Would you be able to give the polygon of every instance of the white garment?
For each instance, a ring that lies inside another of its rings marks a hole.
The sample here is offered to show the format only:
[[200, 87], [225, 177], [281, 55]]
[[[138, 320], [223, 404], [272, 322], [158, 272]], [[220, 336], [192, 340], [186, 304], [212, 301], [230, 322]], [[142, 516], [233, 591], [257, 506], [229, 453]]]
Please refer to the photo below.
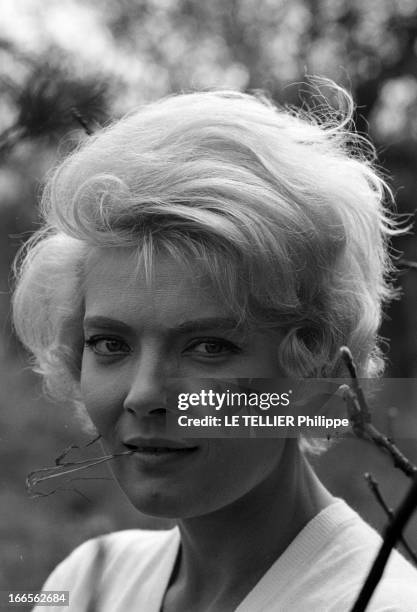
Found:
[[[380, 536], [369, 526], [342, 500], [337, 500], [310, 521], [240, 604], [234, 612], [348, 612], [353, 604], [381, 542]], [[79, 547], [53, 571], [42, 589], [46, 590], [70, 590], [70, 608], [48, 607], [52, 612], [84, 612], [91, 594], [91, 582], [100, 541], [104, 543], [106, 551], [99, 589], [100, 597], [98, 608], [99, 612], [158, 612], [179, 550], [180, 538], [178, 529], [166, 531], [125, 530], [88, 541]], [[395, 550], [391, 556], [383, 577], [368, 607], [369, 612], [417, 612], [417, 571]], [[44, 608], [38, 607], [35, 612], [44, 612]]]

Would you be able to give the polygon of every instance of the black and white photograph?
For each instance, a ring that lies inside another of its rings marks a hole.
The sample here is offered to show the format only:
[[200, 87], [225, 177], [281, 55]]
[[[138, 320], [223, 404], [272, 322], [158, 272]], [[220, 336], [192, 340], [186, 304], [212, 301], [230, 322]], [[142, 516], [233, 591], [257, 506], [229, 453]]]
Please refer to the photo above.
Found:
[[417, 2], [401, 0], [1, 0], [0, 11], [0, 611], [109, 612], [417, 612]]

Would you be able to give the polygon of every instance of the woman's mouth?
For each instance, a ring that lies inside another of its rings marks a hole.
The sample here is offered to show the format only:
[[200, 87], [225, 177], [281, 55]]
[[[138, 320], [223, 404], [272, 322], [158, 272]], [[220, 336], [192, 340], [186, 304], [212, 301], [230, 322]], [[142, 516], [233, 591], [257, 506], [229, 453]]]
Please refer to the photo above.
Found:
[[158, 447], [154, 447], [148, 446], [150, 447], [138, 447], [134, 449], [129, 449], [133, 451], [131, 452], [137, 453], [154, 454], [173, 453], [184, 452], [188, 452], [196, 449], [192, 448], [178, 448]]
[[151, 465], [158, 465], [165, 462], [169, 463], [179, 461], [187, 458], [197, 451], [198, 447], [189, 445], [178, 441], [166, 440], [147, 440], [140, 439], [136, 440], [123, 441], [124, 447], [130, 451], [133, 459], [137, 459], [141, 462]]

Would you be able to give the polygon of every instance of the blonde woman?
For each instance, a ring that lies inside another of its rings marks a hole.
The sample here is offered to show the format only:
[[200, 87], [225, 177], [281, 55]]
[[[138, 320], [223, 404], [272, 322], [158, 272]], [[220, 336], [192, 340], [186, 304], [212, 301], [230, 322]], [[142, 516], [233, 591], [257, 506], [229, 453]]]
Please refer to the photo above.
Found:
[[[349, 131], [349, 116], [340, 124], [297, 115], [251, 95], [218, 91], [173, 96], [144, 107], [95, 134], [63, 162], [50, 179], [43, 196], [44, 227], [27, 246], [19, 260], [14, 312], [16, 331], [33, 355], [51, 393], [68, 399], [101, 436], [106, 453], [133, 452], [113, 460], [112, 473], [133, 505], [142, 513], [175, 519], [178, 527], [168, 531], [128, 530], [104, 536], [105, 554], [100, 579], [100, 612], [231, 612], [286, 611], [341, 612], [350, 609], [379, 545], [380, 537], [344, 502], [327, 492], [308, 463], [308, 453], [318, 441], [292, 438], [204, 439], [167, 436], [164, 427], [171, 381], [201, 379], [227, 378], [330, 377], [342, 372], [338, 350], [343, 343], [350, 346], [362, 377], [381, 373], [383, 362], [377, 344], [382, 304], [390, 299], [388, 237], [397, 230], [384, 204], [387, 188], [361, 149], [361, 141]], [[50, 576], [43, 589], [70, 591], [70, 610], [84, 611], [90, 592], [99, 543], [92, 539], [75, 550]], [[416, 572], [395, 552], [368, 609], [375, 612], [417, 610]]]

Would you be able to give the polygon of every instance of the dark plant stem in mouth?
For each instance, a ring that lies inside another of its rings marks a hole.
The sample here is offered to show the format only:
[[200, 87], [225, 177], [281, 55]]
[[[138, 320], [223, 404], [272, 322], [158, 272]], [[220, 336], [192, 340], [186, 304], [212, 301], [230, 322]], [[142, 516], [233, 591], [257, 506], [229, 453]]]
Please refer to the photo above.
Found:
[[26, 479], [26, 488], [29, 495], [36, 497], [38, 496], [33, 489], [41, 482], [43, 482], [84, 470], [111, 460], [120, 456], [133, 454], [132, 449], [121, 453], [115, 453], [94, 458], [77, 461], [68, 461], [59, 463], [54, 466], [42, 468], [29, 473]]

